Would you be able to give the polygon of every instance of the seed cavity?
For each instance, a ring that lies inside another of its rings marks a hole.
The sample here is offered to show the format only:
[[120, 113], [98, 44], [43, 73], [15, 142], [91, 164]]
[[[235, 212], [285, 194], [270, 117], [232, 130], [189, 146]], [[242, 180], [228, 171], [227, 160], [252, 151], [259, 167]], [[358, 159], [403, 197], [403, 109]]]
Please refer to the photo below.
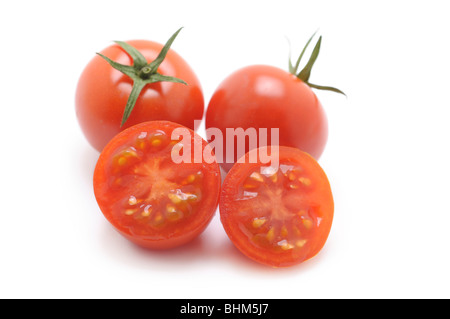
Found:
[[300, 239], [302, 240], [297, 240], [295, 244], [296, 246], [300, 248], [304, 246], [307, 242], [307, 240], [305, 239]]
[[192, 183], [194, 182], [196, 178], [194, 174], [192, 174], [188, 176], [186, 180], [188, 183]]
[[144, 150], [146, 145], [147, 132], [141, 132], [137, 138], [136, 141], [136, 147], [141, 150]]
[[255, 228], [259, 228], [265, 224], [267, 220], [264, 218], [254, 218], [252, 222], [252, 226]]
[[126, 149], [119, 152], [116, 157], [115, 160], [118, 166], [124, 166], [129, 164], [132, 159], [140, 158], [135, 148], [134, 147], [130, 147]]
[[280, 233], [283, 238], [286, 238], [288, 235], [288, 230], [286, 226], [284, 224], [281, 229], [281, 233]]
[[264, 176], [269, 177], [274, 175], [277, 174], [278, 170], [278, 169], [272, 166], [269, 166], [261, 168], [261, 172]]
[[168, 204], [167, 204], [166, 208], [167, 212], [172, 213], [176, 212], [176, 210], [175, 206]]
[[162, 212], [157, 212], [154, 217], [153, 221], [155, 225], [159, 225], [163, 223], [164, 219], [161, 213]]
[[307, 229], [311, 229], [313, 226], [313, 222], [309, 219], [303, 219], [302, 222], [305, 228]]
[[177, 190], [177, 193], [169, 193], [168, 196], [169, 200], [174, 204], [179, 204], [186, 201], [190, 202], [194, 202], [198, 200], [198, 196], [194, 194], [188, 193], [184, 193], [179, 190]]
[[276, 183], [278, 180], [278, 174], [276, 173], [274, 174], [269, 177], [272, 182]]
[[152, 212], [152, 208], [151, 205], [147, 205], [144, 209], [144, 211], [140, 214], [144, 217], [146, 217], [150, 216], [151, 212]]
[[161, 145], [162, 143], [161, 139], [157, 138], [156, 138], [152, 140], [151, 143], [152, 146], [157, 147]]
[[130, 216], [134, 214], [137, 210], [138, 209], [128, 209], [125, 211], [125, 215]]
[[177, 204], [181, 203], [183, 200], [180, 195], [171, 193], [170, 194], [169, 192], [168, 197], [171, 201], [172, 203]]
[[199, 199], [197, 195], [192, 194], [188, 193], [186, 193], [182, 195], [186, 198], [187, 201], [191, 202], [195, 202]]
[[271, 227], [269, 231], [268, 231], [266, 235], [266, 239], [270, 242], [274, 240], [275, 236], [275, 228], [273, 227]]
[[180, 220], [183, 216], [183, 214], [182, 212], [178, 210], [174, 210], [174, 211], [168, 213], [167, 215], [167, 219], [172, 222]]
[[290, 244], [287, 240], [283, 239], [285, 240], [282, 240], [277, 243], [279, 247], [283, 250], [289, 250], [295, 247], [293, 246], [295, 245]]
[[156, 131], [156, 132], [151, 134], [148, 139], [152, 147], [160, 147], [167, 139], [166, 133], [162, 131]]
[[118, 160], [118, 164], [121, 166], [125, 165], [127, 163], [127, 159], [123, 156], [121, 156]]
[[299, 177], [298, 180], [305, 186], [310, 186], [311, 184], [311, 180], [309, 178], [303, 177]]
[[248, 183], [245, 183], [243, 186], [244, 189], [254, 189], [258, 187], [257, 185]]
[[129, 201], [128, 199], [128, 204], [131, 206], [133, 206], [137, 204], [138, 202], [135, 196], [130, 196]]
[[262, 182], [264, 181], [263, 177], [260, 173], [256, 172], [253, 172], [250, 176], [251, 179], [258, 182]]
[[243, 188], [246, 189], [255, 189], [259, 187], [260, 187], [261, 183], [264, 182], [264, 178], [261, 174], [257, 172], [253, 172], [248, 176], [243, 185]]
[[138, 155], [136, 151], [133, 147], [131, 147], [129, 148], [124, 151], [124, 155], [130, 157], [138, 157]]

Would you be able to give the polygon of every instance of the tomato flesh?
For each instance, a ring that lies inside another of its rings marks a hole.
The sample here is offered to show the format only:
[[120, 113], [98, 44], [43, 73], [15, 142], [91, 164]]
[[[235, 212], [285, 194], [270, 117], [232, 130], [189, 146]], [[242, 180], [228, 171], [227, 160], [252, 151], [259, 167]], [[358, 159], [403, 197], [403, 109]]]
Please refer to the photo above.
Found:
[[[310, 155], [297, 149], [286, 147], [279, 147], [279, 164], [277, 169], [261, 163], [249, 163], [249, 152], [244, 163], [236, 163], [225, 178], [221, 192], [220, 207], [221, 221], [228, 235], [237, 248], [249, 257], [263, 264], [275, 267], [285, 267], [300, 263], [316, 255], [321, 249], [325, 243], [331, 228], [334, 208], [332, 193], [327, 177], [319, 165]], [[258, 152], [258, 148], [250, 152]]]
[[[181, 245], [191, 240], [201, 233], [210, 221], [217, 207], [221, 180], [218, 163], [174, 163], [171, 156], [174, 146], [180, 143], [180, 140], [171, 140], [171, 134], [174, 129], [183, 127], [172, 122], [158, 121], [139, 124], [119, 134], [106, 147], [99, 158], [94, 175], [94, 190], [99, 205], [104, 215], [121, 234], [137, 244], [150, 248], [164, 249]], [[210, 146], [202, 139], [202, 149]], [[195, 133], [186, 128], [190, 132], [193, 142]]]

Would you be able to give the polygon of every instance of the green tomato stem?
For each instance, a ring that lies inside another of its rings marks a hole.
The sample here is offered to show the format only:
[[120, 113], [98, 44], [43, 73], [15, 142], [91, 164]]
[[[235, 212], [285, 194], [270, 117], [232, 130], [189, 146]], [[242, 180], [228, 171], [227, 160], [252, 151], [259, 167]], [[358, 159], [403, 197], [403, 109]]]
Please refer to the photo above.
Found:
[[115, 41], [124, 51], [128, 53], [133, 60], [133, 65], [131, 66], [120, 64], [99, 53], [96, 53], [110, 64], [114, 68], [128, 76], [133, 80], [133, 86], [125, 107], [121, 123], [121, 127], [126, 123], [132, 111], [141, 92], [147, 84], [164, 81], [185, 84], [187, 83], [182, 80], [175, 77], [163, 75], [157, 73], [158, 68], [165, 58], [174, 40], [182, 28], [180, 28], [174, 33], [166, 43], [155, 60], [150, 63], [148, 63], [143, 55], [135, 48], [125, 42], [119, 41]]

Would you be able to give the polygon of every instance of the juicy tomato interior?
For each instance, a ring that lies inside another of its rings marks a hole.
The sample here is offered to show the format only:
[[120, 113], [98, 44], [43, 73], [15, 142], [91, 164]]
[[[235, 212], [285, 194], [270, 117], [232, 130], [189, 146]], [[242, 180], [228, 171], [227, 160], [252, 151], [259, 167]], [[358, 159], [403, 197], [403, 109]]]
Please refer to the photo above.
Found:
[[268, 166], [260, 163], [249, 163], [249, 153], [244, 163], [236, 163], [226, 177], [222, 189], [220, 204], [221, 221], [228, 235], [237, 248], [249, 257], [261, 263], [275, 267], [285, 267], [300, 263], [312, 257], [318, 253], [326, 242], [332, 223], [334, 207], [331, 190], [327, 177], [316, 161], [309, 155], [297, 149], [286, 147], [279, 147], [279, 167]]
[[[151, 248], [170, 248], [186, 243], [202, 232], [211, 219], [217, 207], [221, 181], [218, 163], [174, 163], [171, 156], [175, 145], [179, 146], [187, 141], [171, 140], [171, 134], [174, 129], [182, 126], [174, 123], [159, 121], [140, 124], [121, 133], [110, 142], [101, 155], [94, 174], [94, 185], [96, 198], [104, 215], [120, 233], [137, 244]], [[206, 142], [198, 138], [202, 143], [202, 148], [209, 147]], [[191, 134], [193, 144], [195, 133], [186, 128]]]

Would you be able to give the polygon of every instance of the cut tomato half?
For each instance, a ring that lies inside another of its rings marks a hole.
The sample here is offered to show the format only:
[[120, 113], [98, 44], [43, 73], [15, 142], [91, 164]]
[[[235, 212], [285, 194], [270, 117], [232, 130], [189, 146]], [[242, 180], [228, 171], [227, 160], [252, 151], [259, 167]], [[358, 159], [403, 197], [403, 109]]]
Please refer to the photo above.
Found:
[[[268, 147], [264, 153], [268, 152], [271, 157], [278, 156], [278, 165], [263, 164], [258, 155], [262, 149], [255, 149], [246, 154], [244, 158], [234, 165], [227, 175], [222, 186], [220, 201], [220, 213], [221, 221], [227, 234], [236, 247], [247, 256], [260, 263], [274, 267], [285, 267], [298, 264], [316, 255], [324, 246], [331, 228], [334, 211], [334, 202], [329, 182], [326, 175], [315, 159], [306, 153], [295, 148], [285, 147], [274, 148]], [[251, 163], [252, 158], [258, 159], [255, 163]]]
[[[213, 156], [206, 141], [191, 130], [181, 125], [165, 121], [153, 121], [136, 125], [118, 134], [105, 148], [99, 158], [94, 175], [94, 189], [96, 198], [100, 208], [107, 220], [123, 235], [136, 244], [153, 249], [166, 249], [182, 245], [197, 237], [206, 227], [212, 218], [218, 205], [221, 179], [219, 166], [213, 158], [203, 157], [201, 161], [195, 160], [193, 154], [190, 161], [175, 163], [172, 155], [174, 150], [181, 151], [189, 142], [193, 153], [195, 143], [200, 143], [204, 156]], [[176, 129], [183, 129], [190, 140], [178, 139], [172, 140], [172, 132]]]

